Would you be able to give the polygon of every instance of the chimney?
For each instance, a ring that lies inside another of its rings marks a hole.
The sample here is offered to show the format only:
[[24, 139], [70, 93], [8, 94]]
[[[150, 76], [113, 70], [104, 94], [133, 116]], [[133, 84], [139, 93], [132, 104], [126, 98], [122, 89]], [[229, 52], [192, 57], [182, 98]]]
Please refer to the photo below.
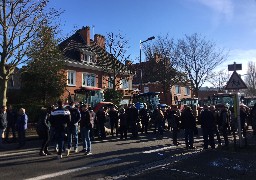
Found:
[[99, 34], [95, 34], [94, 37], [94, 42], [99, 46], [104, 49], [105, 49], [105, 37]]
[[90, 27], [88, 26], [84, 27], [83, 26], [80, 32], [80, 34], [84, 40], [87, 46], [91, 45], [90, 44]]

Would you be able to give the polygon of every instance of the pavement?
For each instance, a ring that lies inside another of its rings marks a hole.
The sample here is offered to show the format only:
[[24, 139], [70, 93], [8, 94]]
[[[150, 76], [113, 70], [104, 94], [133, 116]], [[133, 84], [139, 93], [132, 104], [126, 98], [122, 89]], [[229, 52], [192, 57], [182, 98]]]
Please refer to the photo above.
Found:
[[[256, 169], [256, 136], [253, 135], [251, 129], [249, 129], [247, 135], [248, 145], [244, 147], [244, 140], [240, 148], [238, 144], [235, 146], [232, 141], [228, 148], [220, 147], [220, 148], [204, 150], [200, 147], [194, 150], [190, 150], [188, 151], [184, 149], [181, 153], [173, 155], [163, 158], [163, 160], [156, 162], [147, 163], [147, 165], [141, 165], [141, 167], [132, 168], [124, 172], [119, 172], [115, 175], [103, 178], [104, 179], [167, 179], [255, 179]], [[41, 141], [36, 134], [35, 129], [32, 128], [27, 131], [27, 143], [25, 149], [28, 151], [33, 148], [39, 148]], [[5, 152], [3, 153], [14, 153], [18, 143], [10, 143], [5, 145], [5, 149], [0, 150]], [[157, 153], [160, 157], [161, 152]]]

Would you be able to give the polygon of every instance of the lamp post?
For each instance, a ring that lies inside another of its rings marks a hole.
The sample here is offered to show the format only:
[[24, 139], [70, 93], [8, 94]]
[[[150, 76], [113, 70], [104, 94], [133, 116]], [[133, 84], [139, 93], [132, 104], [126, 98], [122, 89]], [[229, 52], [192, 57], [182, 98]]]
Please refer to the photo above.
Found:
[[153, 36], [151, 37], [150, 37], [143, 41], [140, 40], [140, 88], [139, 88], [142, 92], [142, 73], [141, 60], [142, 48], [142, 44], [148, 41], [155, 39], [155, 37]]

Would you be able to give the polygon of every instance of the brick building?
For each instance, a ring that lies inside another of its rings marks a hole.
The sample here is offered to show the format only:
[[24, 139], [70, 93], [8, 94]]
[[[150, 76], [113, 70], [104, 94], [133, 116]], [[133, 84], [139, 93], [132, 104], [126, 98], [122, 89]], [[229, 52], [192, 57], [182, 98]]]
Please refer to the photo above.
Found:
[[[185, 85], [185, 87], [183, 83], [178, 83], [171, 87], [170, 88], [169, 92], [167, 95], [167, 99], [165, 102], [164, 97], [163, 90], [161, 82], [155, 79], [151, 79], [150, 74], [154, 73], [153, 72], [153, 67], [149, 67], [151, 66], [150, 61], [154, 60], [154, 61], [158, 62], [159, 60], [158, 56], [154, 55], [154, 59], [140, 63], [134, 64], [133, 66], [134, 70], [135, 68], [136, 74], [133, 79], [133, 88], [136, 89], [140, 89], [140, 93], [153, 92], [160, 92], [160, 103], [171, 105], [174, 104], [178, 104], [178, 101], [180, 101], [185, 98], [190, 98], [192, 97], [190, 88], [190, 84]], [[142, 70], [142, 85], [141, 82], [141, 76], [140, 78], [141, 68]], [[146, 73], [150, 75], [149, 76], [145, 75], [145, 71], [151, 71]], [[142, 86], [142, 87], [139, 86], [143, 85]]]
[[[63, 97], [67, 102], [71, 98], [75, 101], [84, 101], [93, 105], [99, 101], [103, 100], [103, 93], [104, 89], [113, 87], [113, 85], [109, 79], [110, 77], [103, 71], [102, 67], [98, 65], [98, 61], [107, 61], [110, 55], [105, 49], [105, 40], [104, 36], [97, 34], [94, 35], [94, 39], [92, 41], [90, 34], [90, 28], [88, 26], [78, 30], [71, 36], [65, 40], [60, 44], [61, 49], [64, 53], [65, 60], [66, 64], [65, 69], [67, 76], [67, 86]], [[128, 103], [132, 92], [132, 76], [128, 71], [121, 77], [119, 77], [115, 80], [118, 81], [116, 89], [124, 93], [124, 103]], [[102, 54], [106, 57], [102, 60]], [[122, 65], [121, 62], [117, 62]]]

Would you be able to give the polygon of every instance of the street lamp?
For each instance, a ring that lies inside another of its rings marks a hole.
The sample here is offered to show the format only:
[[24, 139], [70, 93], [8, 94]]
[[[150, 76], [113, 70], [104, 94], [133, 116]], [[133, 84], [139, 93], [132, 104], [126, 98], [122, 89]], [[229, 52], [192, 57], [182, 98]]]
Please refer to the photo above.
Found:
[[155, 39], [155, 37], [153, 36], [151, 37], [150, 37], [147, 39], [143, 41], [140, 40], [140, 88], [139, 88], [142, 92], [142, 70], [141, 63], [141, 59], [142, 49], [141, 51], [142, 47], [142, 44], [148, 41]]

